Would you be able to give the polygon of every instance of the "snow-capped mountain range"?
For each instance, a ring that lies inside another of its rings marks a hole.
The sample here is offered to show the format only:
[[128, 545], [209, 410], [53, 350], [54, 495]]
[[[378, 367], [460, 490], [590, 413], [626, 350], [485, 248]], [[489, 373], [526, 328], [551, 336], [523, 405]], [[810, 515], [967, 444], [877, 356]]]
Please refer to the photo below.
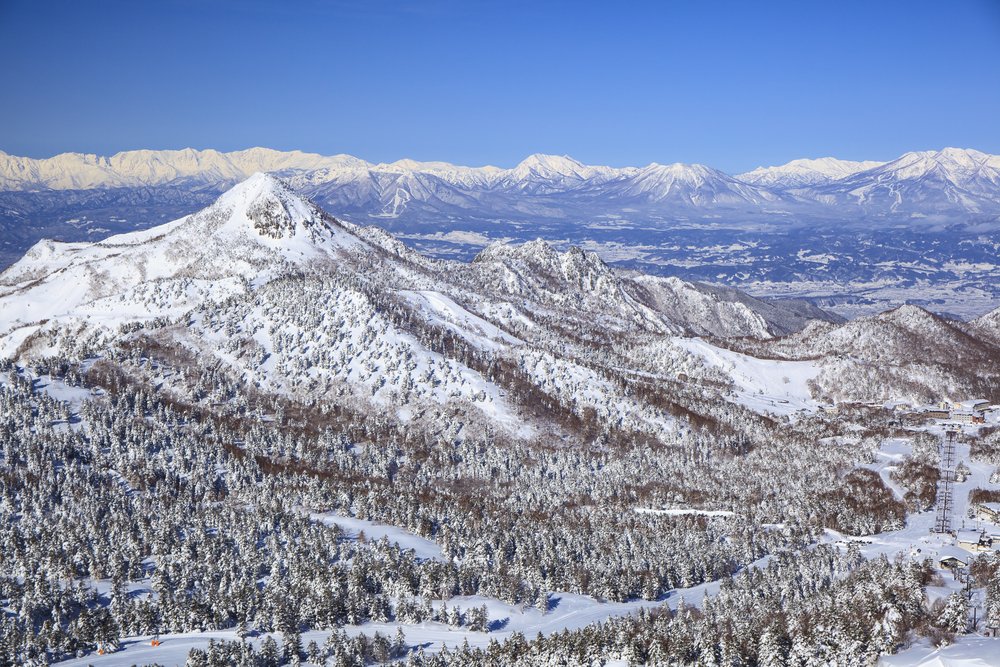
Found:
[[513, 168], [467, 167], [440, 162], [401, 161], [375, 164], [347, 155], [325, 156], [297, 151], [285, 152], [257, 148], [226, 153], [213, 150], [129, 151], [106, 157], [68, 152], [48, 159], [21, 158], [0, 152], [0, 191], [74, 190], [170, 186], [224, 188], [259, 171], [278, 173], [311, 196], [343, 204], [363, 206], [373, 215], [400, 216], [412, 201], [438, 207], [497, 207], [500, 203], [490, 199], [500, 195], [574, 195], [585, 199], [680, 206], [692, 208], [764, 207], [768, 210], [796, 211], [809, 205], [830, 206], [858, 205], [867, 213], [892, 212], [930, 207], [930, 212], [945, 211], [955, 214], [996, 213], [1000, 206], [1000, 157], [965, 148], [907, 153], [889, 163], [848, 161], [831, 158], [794, 160], [782, 166], [758, 168], [734, 177], [704, 165], [675, 163], [621, 168], [585, 165], [567, 156], [531, 155]]
[[[837, 385], [837, 399], [851, 399], [872, 388], [862, 375], [879, 353], [905, 365], [916, 349], [948, 334], [953, 352], [931, 360], [924, 376], [946, 378], [941, 386], [956, 395], [970, 388], [966, 357], [995, 354], [995, 313], [961, 329], [914, 307], [850, 323], [803, 302], [757, 299], [736, 290], [613, 269], [592, 252], [573, 247], [562, 253], [544, 241], [490, 244], [470, 263], [426, 258], [378, 227], [339, 221], [271, 175], [256, 173], [198, 212], [160, 226], [91, 243], [41, 242], [0, 275], [0, 357], [23, 361], [55, 354], [76, 357], [123, 354], [151, 346], [176, 362], [217, 367], [264, 392], [310, 400], [317, 398], [399, 410], [403, 421], [431, 406], [450, 405], [474, 423], [486, 423], [519, 437], [546, 425], [529, 418], [539, 391], [574, 415], [617, 416], [632, 429], [655, 434], [669, 428], [675, 412], [695, 409], [705, 385], [732, 401], [762, 411], [815, 407], [807, 379], [823, 390], [826, 376], [855, 379]], [[647, 403], [634, 383], [652, 382], [673, 397], [670, 410]], [[909, 372], [879, 391], [917, 391]], [[515, 398], [501, 386], [535, 386]], [[844, 361], [844, 341], [852, 341], [857, 351]], [[878, 354], [858, 341], [884, 346]]]
[[379, 228], [338, 221], [271, 175], [257, 174], [226, 192], [204, 210], [166, 224], [93, 243], [41, 242], [0, 275], [0, 357], [24, 360], [58, 354], [82, 358], [153, 345], [179, 363], [216, 366], [267, 393], [398, 409], [404, 417], [435, 405], [459, 406], [473, 422], [486, 422], [515, 435], [545, 424], [519, 426], [534, 408], [500, 389], [497, 376], [509, 383], [521, 377], [567, 409], [622, 415], [630, 427], [654, 433], [669, 427], [671, 416], [633, 397], [620, 368], [625, 364], [668, 383], [678, 376], [704, 378], [725, 387], [725, 379], [701, 356], [672, 341], [691, 334], [764, 338], [797, 330], [816, 317], [835, 323], [837, 317], [796, 302], [767, 301], [683, 281], [617, 272], [592, 253], [575, 248], [561, 253], [542, 240], [520, 245], [492, 244], [471, 263], [426, 259]]
[[187, 215], [212, 203], [219, 194], [258, 171], [271, 173], [342, 220], [364, 225], [376, 223], [428, 257], [470, 260], [493, 241], [545, 238], [561, 249], [574, 244], [597, 253], [608, 262], [647, 273], [676, 276], [689, 281], [723, 284], [761, 294], [815, 299], [849, 317], [912, 302], [968, 318], [1000, 305], [1000, 268], [990, 234], [1000, 227], [1000, 157], [965, 149], [913, 152], [887, 163], [843, 161], [831, 158], [800, 160], [732, 176], [704, 165], [671, 164], [624, 168], [585, 165], [568, 157], [535, 154], [510, 169], [405, 160], [377, 165], [348, 155], [331, 156], [257, 148], [227, 153], [212, 150], [132, 151], [106, 157], [69, 153], [41, 160], [0, 155], [0, 263], [11, 263], [42, 237], [84, 242], [143, 229]]
[[[135, 319], [145, 321], [177, 315], [206, 301], [223, 301], [254, 283], [263, 284], [285, 274], [312, 270], [333, 273], [345, 266], [366, 266], [388, 284], [433, 288], [480, 305], [499, 295], [530, 301], [542, 312], [569, 308], [599, 316], [603, 313], [641, 328], [672, 334], [767, 337], [800, 329], [810, 317], [836, 321], [829, 313], [800, 304], [758, 300], [741, 293], [667, 278], [619, 273], [594, 254], [575, 247], [561, 253], [541, 239], [518, 246], [494, 242], [469, 263], [430, 260], [418, 254], [382, 230], [339, 221], [300, 196], [277, 178], [259, 172], [223, 194], [210, 206], [197, 213], [151, 229], [111, 237], [96, 243], [39, 242], [0, 276], [0, 346], [9, 355], [50, 326], [65, 327], [69, 321], [83, 329], [103, 330]], [[479, 289], [478, 299], [467, 295]]]

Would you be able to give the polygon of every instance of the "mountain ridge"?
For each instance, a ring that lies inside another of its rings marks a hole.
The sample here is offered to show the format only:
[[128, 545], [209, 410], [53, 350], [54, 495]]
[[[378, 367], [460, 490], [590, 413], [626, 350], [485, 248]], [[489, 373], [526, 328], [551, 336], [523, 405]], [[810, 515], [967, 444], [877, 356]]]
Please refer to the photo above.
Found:
[[833, 158], [803, 159], [732, 175], [702, 164], [671, 163], [621, 168], [584, 164], [568, 156], [532, 154], [511, 168], [462, 166], [443, 162], [422, 162], [406, 159], [376, 164], [344, 154], [330, 156], [257, 147], [225, 153], [214, 150], [126, 151], [109, 156], [67, 152], [47, 159], [23, 158], [0, 152], [0, 191], [8, 193], [66, 193], [123, 188], [176, 188], [182, 191], [222, 190], [261, 170], [287, 178], [296, 189], [343, 214], [358, 214], [387, 219], [421, 218], [433, 215], [560, 218], [592, 211], [627, 212], [637, 205], [651, 215], [685, 216], [719, 211], [726, 216], [842, 217], [895, 216], [909, 219], [951, 217], [1000, 216], [1000, 157], [974, 150], [953, 148], [907, 153], [889, 162], [847, 161]]
[[[970, 319], [1000, 303], [995, 276], [1000, 271], [988, 235], [1000, 228], [1000, 158], [966, 148], [915, 152], [879, 165], [826, 159], [793, 162], [774, 170], [765, 185], [749, 183], [704, 165], [673, 163], [621, 168], [584, 165], [570, 157], [534, 154], [512, 168], [472, 167], [408, 160], [376, 164], [346, 155], [331, 156], [257, 148], [244, 151], [139, 151], [103, 157], [69, 153], [45, 162], [0, 155], [0, 265], [13, 261], [41, 237], [83, 242], [147, 227], [192, 213], [213, 202], [216, 196], [257, 170], [272, 173], [342, 221], [365, 225], [376, 223], [428, 257], [469, 260], [492, 240], [527, 241], [541, 235], [563, 248], [575, 244], [595, 251], [618, 267], [747, 289], [755, 294], [810, 299], [852, 316], [911, 301]], [[896, 243], [884, 243], [889, 228]]]
[[829, 157], [812, 159], [806, 158], [793, 160], [782, 165], [767, 167], [763, 166], [735, 175], [738, 179], [755, 185], [802, 186], [811, 186], [836, 180], [886, 164], [878, 161], [852, 161]]
[[[206, 299], [225, 298], [247, 281], [266, 282], [296, 266], [305, 268], [317, 262], [333, 265], [348, 258], [362, 268], [390, 260], [389, 274], [405, 275], [404, 281], [415, 289], [426, 283], [457, 295], [483, 285], [501, 294], [518, 294], [548, 308], [585, 308], [614, 317], [624, 314], [639, 327], [676, 334], [737, 335], [769, 336], [787, 332], [753, 311], [758, 301], [746, 296], [718, 299], [715, 292], [674, 279], [663, 283], [621, 274], [593, 253], [575, 247], [561, 253], [541, 239], [520, 245], [494, 243], [469, 264], [428, 260], [383, 230], [339, 221], [293, 191], [283, 180], [260, 172], [219, 196], [214, 203], [194, 214], [154, 228], [111, 237], [95, 243], [61, 243], [42, 239], [0, 276], [0, 316], [11, 324], [5, 349], [9, 353], [47, 323], [68, 315], [82, 326], [88, 321], [114, 320], [121, 308], [145, 321], [160, 316], [142, 291], [152, 283], [154, 291], [172, 280], [183, 294], [165, 311], [172, 313]], [[739, 307], [746, 325], [717, 326], [718, 315], [699, 323], [699, 313]], [[661, 296], [651, 299], [650, 289]]]
[[[226, 152], [210, 149], [139, 149], [119, 152], [109, 156], [75, 152], [61, 153], [48, 158], [21, 157], [0, 150], [0, 184], [4, 189], [45, 186], [54, 189], [70, 189], [81, 186], [159, 185], [197, 174], [223, 179], [236, 177], [236, 170], [242, 170], [240, 181], [257, 171], [317, 171], [323, 169], [341, 169], [347, 171], [361, 169], [390, 173], [464, 174], [471, 173], [481, 174], [494, 184], [507, 178], [516, 181], [538, 176], [545, 178], [572, 176], [581, 179], [597, 177], [629, 177], [644, 169], [684, 167], [699, 170], [709, 169], [749, 184], [782, 184], [779, 179], [763, 179], [764, 174], [812, 172], [825, 176], [827, 180], [837, 180], [899, 161], [921, 159], [939, 161], [946, 160], [967, 166], [975, 159], [989, 167], [1000, 168], [1000, 157], [972, 149], [946, 148], [935, 150], [908, 152], [891, 161], [852, 161], [831, 157], [794, 159], [781, 165], [761, 166], [749, 171], [732, 174], [697, 163], [658, 163], [621, 167], [584, 164], [569, 156], [535, 153], [526, 157], [513, 167], [505, 168], [490, 165], [469, 166], [441, 161], [422, 161], [404, 158], [391, 162], [374, 163], [346, 154], [325, 155], [297, 150], [283, 151], [258, 146], [251, 148]], [[88, 182], [81, 178], [66, 177], [65, 170], [75, 167], [100, 171], [108, 177], [106, 182]]]

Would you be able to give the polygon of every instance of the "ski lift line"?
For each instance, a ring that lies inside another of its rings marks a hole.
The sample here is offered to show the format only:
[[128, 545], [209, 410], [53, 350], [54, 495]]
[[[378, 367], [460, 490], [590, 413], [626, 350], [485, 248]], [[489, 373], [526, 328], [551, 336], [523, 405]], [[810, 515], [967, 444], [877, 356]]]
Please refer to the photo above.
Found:
[[951, 430], [946, 430], [943, 436], [939, 448], [940, 460], [939, 467], [940, 473], [937, 489], [935, 526], [934, 531], [938, 533], [952, 533], [952, 526], [953, 484], [956, 478], [955, 472], [955, 432]]

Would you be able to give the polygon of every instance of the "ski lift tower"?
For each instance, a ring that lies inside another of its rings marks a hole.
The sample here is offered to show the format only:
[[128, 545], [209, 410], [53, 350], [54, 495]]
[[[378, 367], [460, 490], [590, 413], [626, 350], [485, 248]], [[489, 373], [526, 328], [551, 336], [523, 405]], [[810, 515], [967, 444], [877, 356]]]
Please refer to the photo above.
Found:
[[939, 469], [941, 474], [937, 485], [936, 504], [936, 515], [934, 533], [952, 533], [953, 485], [956, 478], [955, 465], [955, 441], [956, 431], [949, 428], [943, 434], [939, 450], [940, 460]]

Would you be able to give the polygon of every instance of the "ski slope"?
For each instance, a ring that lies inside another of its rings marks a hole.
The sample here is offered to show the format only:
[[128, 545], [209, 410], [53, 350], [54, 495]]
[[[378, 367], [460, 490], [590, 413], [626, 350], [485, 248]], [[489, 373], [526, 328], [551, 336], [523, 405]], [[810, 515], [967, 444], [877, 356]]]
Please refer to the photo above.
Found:
[[717, 368], [730, 377], [735, 385], [737, 402], [759, 413], [786, 415], [802, 410], [813, 412], [819, 404], [812, 398], [808, 383], [819, 374], [820, 368], [815, 361], [790, 361], [761, 359], [717, 347], [699, 338], [676, 338], [672, 341], [679, 347], [702, 358], [710, 366]]

